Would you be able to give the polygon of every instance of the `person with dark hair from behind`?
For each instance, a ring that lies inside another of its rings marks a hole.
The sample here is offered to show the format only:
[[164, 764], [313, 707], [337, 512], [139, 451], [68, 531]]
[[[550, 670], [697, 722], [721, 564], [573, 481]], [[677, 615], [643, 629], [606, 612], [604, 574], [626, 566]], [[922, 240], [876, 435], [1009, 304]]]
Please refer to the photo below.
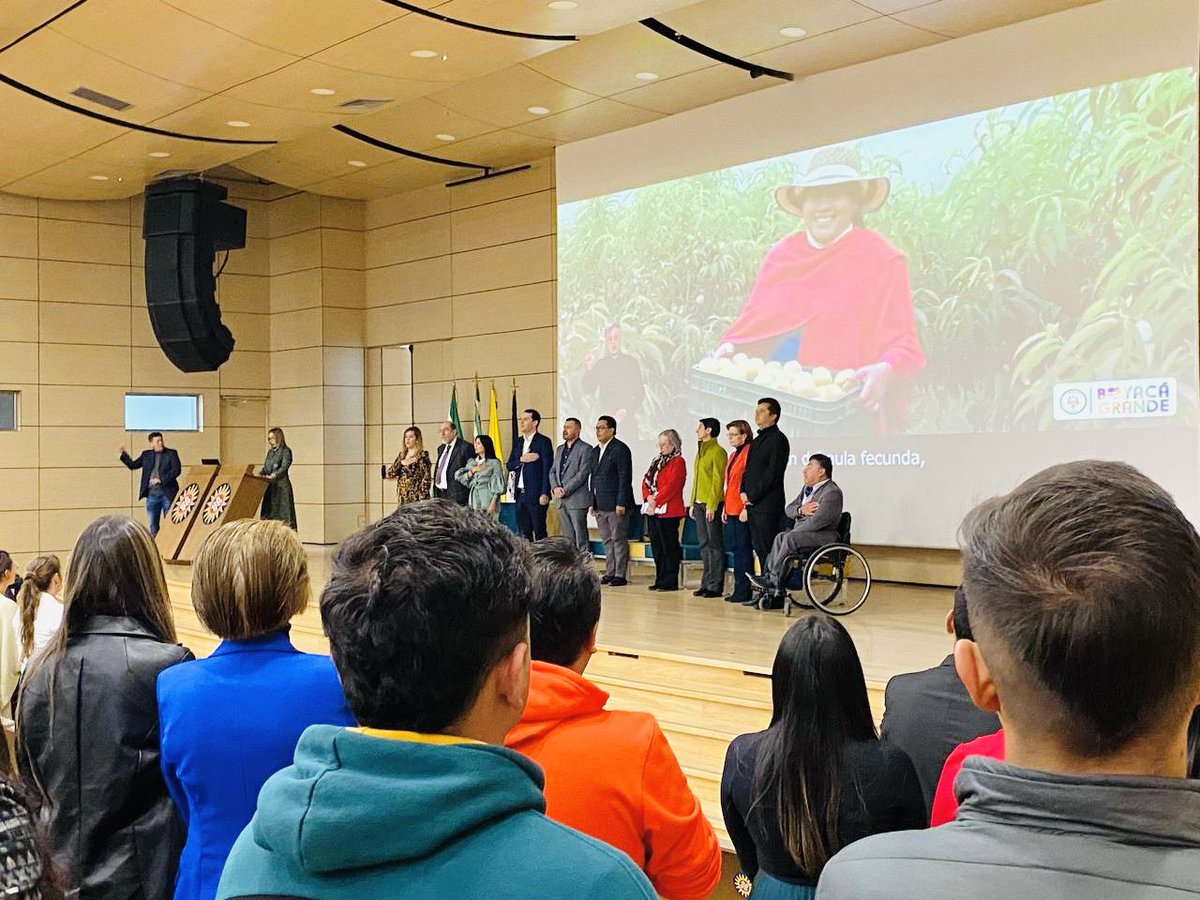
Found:
[[193, 561], [191, 600], [201, 624], [223, 641], [206, 659], [164, 670], [157, 681], [163, 775], [188, 832], [174, 888], [174, 900], [211, 900], [216, 894], [221, 870], [235, 840], [252, 817], [259, 791], [269, 776], [290, 764], [298, 738], [310, 724], [355, 724], [329, 657], [298, 652], [289, 639], [289, 622], [309, 605], [310, 585], [305, 551], [296, 533], [281, 521], [245, 519], [223, 524], [207, 537]]
[[37, 825], [37, 819], [33, 806], [18, 780], [10, 777], [6, 771], [0, 771], [0, 896], [17, 900], [62, 900], [64, 893], [44, 838]]
[[[957, 745], [997, 730], [1001, 726], [996, 713], [982, 710], [975, 706], [957, 674], [952, 652], [936, 667], [922, 671], [898, 675], [888, 681], [885, 692], [885, 707], [880, 729], [882, 739], [895, 744], [905, 751], [914, 762], [928, 809], [932, 806], [935, 789], [946, 758]], [[961, 586], [954, 593], [953, 607], [946, 615], [946, 630], [957, 640], [973, 640], [964, 593]]]
[[592, 449], [591, 505], [605, 550], [606, 567], [600, 583], [617, 587], [626, 585], [629, 562], [628, 535], [634, 499], [632, 484], [632, 456], [629, 447], [616, 436], [617, 425], [614, 416], [601, 415], [595, 427], [597, 445]]
[[779, 646], [772, 670], [772, 719], [767, 731], [739, 736], [728, 747], [721, 783], [721, 804], [726, 826], [745, 874], [753, 883], [755, 900], [812, 897], [824, 865], [839, 849], [871, 834], [923, 826], [927, 814], [913, 763], [902, 750], [877, 738], [861, 663], [852, 639], [839, 621], [813, 612], [790, 626]]
[[700, 587], [692, 596], [716, 598], [724, 595], [726, 562], [723, 536], [722, 507], [724, 496], [724, 482], [728, 456], [717, 440], [722, 429], [717, 418], [707, 417], [699, 420], [696, 432], [699, 443], [693, 469], [693, 491], [688, 513], [695, 523], [703, 571]]
[[514, 443], [507, 461], [507, 470], [516, 474], [515, 489], [518, 532], [529, 541], [546, 538], [547, 509], [550, 499], [550, 472], [553, 463], [554, 447], [550, 439], [538, 431], [541, 421], [540, 413], [535, 409], [526, 409], [518, 415], [518, 422], [521, 438]]
[[188, 650], [178, 645], [160, 556], [146, 527], [120, 516], [104, 516], [86, 526], [70, 555], [62, 624], [47, 647], [27, 667], [20, 692], [17, 726], [17, 761], [25, 783], [38, 791], [57, 867], [79, 898], [170, 897], [183, 838], [181, 822], [169, 795], [160, 767], [159, 723], [154, 681], [163, 669], [193, 657]]
[[583, 676], [594, 651], [601, 608], [601, 588], [589, 556], [559, 537], [534, 546], [534, 592], [530, 610], [532, 661], [529, 699], [520, 722], [509, 733], [505, 745], [528, 756], [545, 771], [547, 815], [624, 851], [645, 872], [659, 895], [677, 900], [705, 899], [720, 881], [722, 861], [716, 837], [654, 717], [648, 713], [606, 710], [609, 695]]
[[[790, 459], [790, 443], [778, 426], [781, 409], [778, 399], [767, 397], [759, 400], [755, 412], [755, 423], [760, 430], [750, 444], [743, 474], [741, 498], [744, 504], [753, 548], [758, 558], [760, 572], [766, 572], [769, 555], [775, 538], [780, 532], [785, 507], [784, 478]], [[745, 601], [745, 605], [758, 605], [760, 598], [752, 597]]]
[[157, 536], [161, 516], [168, 512], [178, 489], [178, 479], [182, 472], [181, 462], [176, 450], [165, 447], [163, 433], [155, 431], [147, 435], [149, 447], [135, 460], [130, 457], [124, 446], [120, 447], [120, 461], [131, 470], [141, 470], [138, 499], [145, 501], [151, 536]]
[[782, 608], [789, 573], [788, 562], [794, 558], [803, 558], [824, 545], [837, 542], [843, 507], [842, 489], [833, 481], [833, 462], [827, 455], [817, 453], [810, 456], [803, 470], [804, 486], [800, 493], [785, 509], [785, 516], [795, 522], [790, 529], [781, 530], [774, 540], [761, 575], [748, 578], [755, 587], [765, 592], [760, 604], [763, 609]]
[[960, 530], [966, 599], [975, 640], [956, 643], [955, 666], [975, 704], [1001, 713], [1005, 730], [1005, 762], [974, 756], [967, 758], [954, 787], [960, 804], [956, 820], [927, 832], [874, 837], [845, 849], [825, 869], [818, 894], [824, 900], [861, 900], [1044, 897], [1067, 898], [1195, 897], [1200, 880], [1200, 783], [1187, 779], [1187, 731], [1200, 691], [1200, 536], [1166, 491], [1128, 464], [1081, 460], [1045, 469], [1004, 496], [985, 501], [968, 514]]
[[270, 777], [260, 793], [256, 815], [235, 844], [220, 881], [218, 898], [278, 897], [341, 898], [411, 897], [576, 900], [653, 900], [650, 883], [625, 854], [546, 818], [542, 771], [525, 757], [500, 745], [522, 714], [529, 686], [529, 609], [533, 587], [529, 544], [486, 515], [440, 500], [409, 504], [343, 541], [334, 557], [330, 579], [321, 599], [322, 620], [345, 694], [359, 728], [313, 725], [300, 737], [293, 765]]

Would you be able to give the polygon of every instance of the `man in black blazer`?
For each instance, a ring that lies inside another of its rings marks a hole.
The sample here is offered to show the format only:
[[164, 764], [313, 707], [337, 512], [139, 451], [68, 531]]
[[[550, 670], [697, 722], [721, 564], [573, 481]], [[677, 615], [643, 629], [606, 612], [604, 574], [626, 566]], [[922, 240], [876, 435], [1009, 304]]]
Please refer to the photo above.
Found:
[[546, 527], [547, 509], [550, 499], [550, 473], [554, 455], [554, 448], [550, 439], [538, 431], [541, 419], [540, 414], [536, 409], [526, 409], [518, 417], [521, 438], [511, 450], [507, 463], [507, 470], [516, 473], [516, 504], [519, 534], [529, 540], [540, 540], [547, 536]]
[[468, 504], [469, 488], [457, 481], [454, 476], [459, 469], [468, 464], [475, 455], [472, 447], [459, 437], [457, 430], [452, 422], [444, 421], [439, 428], [440, 442], [433, 474], [433, 497], [444, 498], [463, 506]]
[[[885, 710], [881, 726], [881, 737], [903, 749], [914, 763], [927, 808], [931, 810], [934, 795], [944, 763], [950, 752], [960, 744], [994, 732], [1001, 727], [998, 716], [975, 707], [957, 674], [952, 653], [937, 667], [919, 672], [897, 675], [888, 682], [885, 692]], [[946, 618], [946, 629], [958, 640], [973, 640], [962, 587], [956, 589], [953, 608]]]
[[177, 451], [165, 447], [162, 432], [153, 432], [148, 435], [150, 447], [141, 454], [137, 460], [131, 458], [124, 447], [120, 447], [120, 461], [131, 470], [142, 469], [138, 499], [145, 501], [152, 537], [158, 534], [161, 515], [168, 511], [178, 490], [178, 479], [182, 471], [180, 460]]
[[614, 586], [626, 586], [629, 561], [628, 535], [630, 518], [634, 504], [632, 481], [632, 460], [630, 448], [616, 437], [616, 419], [612, 416], [604, 415], [599, 418], [595, 430], [598, 443], [592, 450], [593, 459], [591, 481], [592, 507], [605, 549], [606, 570], [600, 582]]
[[746, 503], [751, 540], [762, 572], [768, 571], [768, 559], [775, 537], [781, 531], [785, 508], [784, 477], [790, 458], [790, 443], [778, 426], [781, 409], [778, 400], [768, 397], [758, 401], [755, 412], [755, 422], [760, 431], [749, 446], [746, 465], [742, 481], [742, 499]]

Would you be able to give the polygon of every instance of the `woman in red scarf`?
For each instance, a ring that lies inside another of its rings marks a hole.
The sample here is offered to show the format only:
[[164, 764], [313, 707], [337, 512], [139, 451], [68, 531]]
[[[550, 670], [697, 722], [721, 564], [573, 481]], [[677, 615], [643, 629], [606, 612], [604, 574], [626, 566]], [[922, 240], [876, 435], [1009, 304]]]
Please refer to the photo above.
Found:
[[679, 572], [681, 560], [679, 525], [686, 511], [683, 499], [683, 490], [686, 479], [686, 465], [681, 455], [681, 440], [675, 429], [667, 429], [658, 436], [659, 455], [654, 458], [643, 478], [642, 489], [643, 509], [655, 561], [656, 579], [649, 589], [659, 591], [679, 591]]
[[803, 219], [806, 227], [777, 243], [766, 255], [747, 304], [722, 338], [717, 357], [741, 352], [766, 359], [796, 360], [806, 367], [822, 366], [832, 371], [853, 369], [860, 384], [862, 404], [878, 412], [881, 433], [904, 429], [908, 387], [927, 362], [916, 332], [906, 264], [903, 254], [878, 233], [862, 227], [861, 215], [881, 208], [891, 189], [887, 177], [866, 177], [845, 161], [845, 151], [835, 151], [817, 155], [807, 176], [798, 184], [778, 188], [775, 200], [782, 209]]

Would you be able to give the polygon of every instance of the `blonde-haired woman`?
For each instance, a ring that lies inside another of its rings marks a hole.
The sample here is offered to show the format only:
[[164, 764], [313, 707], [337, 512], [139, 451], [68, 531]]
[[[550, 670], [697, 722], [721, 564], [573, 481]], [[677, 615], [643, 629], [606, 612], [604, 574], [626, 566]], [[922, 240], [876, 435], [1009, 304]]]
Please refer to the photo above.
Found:
[[289, 622], [306, 608], [311, 594], [305, 551], [296, 534], [278, 521], [242, 520], [220, 526], [202, 545], [193, 564], [192, 602], [200, 621], [223, 641], [210, 656], [191, 665], [163, 672], [157, 684], [162, 734], [162, 761], [168, 787], [188, 826], [174, 890], [176, 900], [214, 897], [223, 865], [234, 841], [253, 816], [258, 792], [269, 776], [290, 764], [297, 741], [304, 729], [313, 724], [354, 725], [330, 657], [301, 653], [289, 642]]
[[59, 558], [51, 554], [35, 558], [30, 564], [16, 599], [17, 609], [13, 622], [19, 641], [20, 665], [23, 670], [29, 660], [45, 648], [58, 629], [63, 617], [63, 606], [59, 598], [62, 594], [63, 583]]
[[181, 825], [164, 783], [159, 756], [159, 725], [154, 683], [160, 671], [193, 656], [178, 645], [160, 556], [146, 527], [122, 516], [103, 516], [82, 532], [71, 557], [66, 581], [62, 627], [27, 667], [19, 697], [17, 729], [18, 763], [26, 783], [39, 793], [57, 868], [82, 897], [168, 897], [182, 841]]
[[280, 521], [295, 530], [297, 526], [294, 495], [288, 472], [293, 460], [292, 449], [287, 445], [283, 430], [278, 427], [272, 427], [268, 433], [268, 450], [264, 464], [258, 473], [270, 480], [262, 501], [261, 518]]
[[396, 480], [397, 502], [398, 508], [408, 503], [429, 499], [431, 495], [432, 479], [432, 466], [428, 452], [424, 449], [422, 432], [418, 426], [411, 426], [403, 432], [403, 448], [392, 465], [385, 470], [385, 478]]
[[659, 453], [650, 464], [642, 482], [643, 512], [645, 516], [655, 562], [656, 578], [649, 591], [679, 591], [679, 572], [681, 561], [679, 525], [686, 511], [682, 492], [686, 481], [686, 464], [681, 455], [681, 440], [677, 430], [669, 429], [658, 434]]

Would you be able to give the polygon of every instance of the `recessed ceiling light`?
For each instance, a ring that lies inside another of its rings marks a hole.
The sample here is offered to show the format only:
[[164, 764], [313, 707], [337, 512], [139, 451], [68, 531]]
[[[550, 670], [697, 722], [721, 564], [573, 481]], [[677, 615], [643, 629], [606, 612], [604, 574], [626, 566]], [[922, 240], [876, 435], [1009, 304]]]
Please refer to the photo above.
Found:
[[358, 168], [362, 168], [368, 165], [366, 162], [360, 160], [352, 159], [347, 161], [348, 165]]
[[95, 174], [88, 177], [95, 181], [106, 181], [110, 178], [106, 175], [99, 174]]
[[153, 158], [166, 158], [170, 156], [170, 153], [165, 151], [154, 151], [147, 154]]
[[535, 115], [547, 115], [550, 111], [548, 108], [540, 106], [532, 106], [527, 108], [528, 112]]
[[786, 37], [793, 38], [804, 38], [807, 34], [805, 29], [795, 26], [788, 26], [780, 29], [780, 34]]
[[451, 134], [445, 133], [440, 133], [435, 135], [435, 138], [441, 141], [450, 142], [456, 140], [456, 136]]
[[250, 127], [250, 123], [245, 121], [239, 120], [230, 120], [226, 122], [227, 126], [238, 128], [245, 128]]
[[325, 88], [314, 88], [310, 89], [310, 93], [321, 96], [332, 96], [337, 92], [333, 89]]
[[438, 57], [440, 55], [438, 51], [426, 49], [421, 49], [417, 50], [411, 51], [410, 55], [415, 58], [422, 59], [430, 59]]
[[575, 9], [579, 4], [573, 0], [553, 0], [547, 4], [549, 8], [557, 10], [568, 10]]
[[660, 76], [656, 73], [643, 71], [645, 72], [636, 72], [634, 77], [639, 80], [648, 82], [657, 80]]

